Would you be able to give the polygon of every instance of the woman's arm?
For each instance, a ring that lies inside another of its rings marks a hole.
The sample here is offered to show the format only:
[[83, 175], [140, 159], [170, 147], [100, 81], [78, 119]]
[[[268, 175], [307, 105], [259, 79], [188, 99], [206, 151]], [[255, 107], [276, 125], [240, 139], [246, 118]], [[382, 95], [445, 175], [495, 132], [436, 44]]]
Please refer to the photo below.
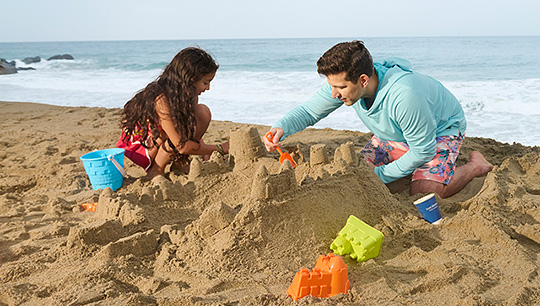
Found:
[[176, 129], [173, 121], [170, 115], [170, 109], [168, 99], [162, 95], [156, 99], [156, 111], [159, 118], [159, 124], [167, 136], [181, 154], [196, 155], [210, 155], [212, 152], [217, 151], [224, 154], [228, 154], [229, 146], [227, 142], [221, 145], [222, 149], [221, 151], [217, 145], [210, 145], [200, 142], [189, 140], [182, 145], [181, 144], [181, 138]]

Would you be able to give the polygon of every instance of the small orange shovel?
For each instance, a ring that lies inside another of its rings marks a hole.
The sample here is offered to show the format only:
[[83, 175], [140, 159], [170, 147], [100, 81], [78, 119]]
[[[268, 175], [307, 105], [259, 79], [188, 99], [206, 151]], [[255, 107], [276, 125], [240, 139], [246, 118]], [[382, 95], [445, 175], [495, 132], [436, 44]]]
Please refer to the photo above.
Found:
[[[282, 163], [286, 160], [289, 160], [293, 168], [294, 168], [298, 165], [297, 164], [289, 153], [285, 152], [285, 154], [278, 146], [277, 149], [280, 154], [280, 160], [279, 158], [280, 163]], [[265, 136], [271, 143], [273, 140], [274, 135], [270, 132], [268, 132]]]
[[92, 212], [96, 212], [96, 206], [97, 202], [93, 203], [84, 203], [79, 205], [85, 210], [82, 211], [86, 212], [88, 211]]

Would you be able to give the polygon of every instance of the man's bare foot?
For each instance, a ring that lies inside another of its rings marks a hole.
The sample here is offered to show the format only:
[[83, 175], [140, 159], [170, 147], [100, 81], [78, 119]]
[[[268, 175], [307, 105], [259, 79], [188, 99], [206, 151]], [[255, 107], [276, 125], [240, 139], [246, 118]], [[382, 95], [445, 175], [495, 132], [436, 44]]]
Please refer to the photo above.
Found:
[[477, 171], [476, 176], [481, 176], [485, 174], [486, 174], [492, 170], [494, 166], [485, 159], [483, 155], [480, 152], [476, 151], [472, 151], [470, 155], [470, 162], [476, 166], [475, 169]]

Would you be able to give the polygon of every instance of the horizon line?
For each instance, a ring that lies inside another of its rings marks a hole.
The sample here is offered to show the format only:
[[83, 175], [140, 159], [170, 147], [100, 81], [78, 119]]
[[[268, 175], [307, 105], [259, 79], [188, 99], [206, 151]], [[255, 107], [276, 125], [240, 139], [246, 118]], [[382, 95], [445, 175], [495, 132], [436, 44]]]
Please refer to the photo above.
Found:
[[[109, 39], [97, 40], [93, 39], [85, 40], [53, 40], [31, 41], [2, 41], [0, 44], [7, 43], [54, 43], [77, 42], [103, 42], [126, 41], [124, 42], [135, 41], [185, 41], [202, 40], [206, 41], [211, 40], [283, 40], [306, 39], [361, 39], [357, 37], [346, 37], [348, 36], [340, 37], [336, 36], [337, 37], [263, 37], [255, 38], [257, 37], [233, 38], [185, 38], [179, 39], [175, 38], [165, 39]], [[428, 35], [424, 36], [363, 36], [366, 38], [459, 38], [502, 37], [540, 37], [540, 35], [454, 35], [456, 36], [450, 35], [435, 36]]]

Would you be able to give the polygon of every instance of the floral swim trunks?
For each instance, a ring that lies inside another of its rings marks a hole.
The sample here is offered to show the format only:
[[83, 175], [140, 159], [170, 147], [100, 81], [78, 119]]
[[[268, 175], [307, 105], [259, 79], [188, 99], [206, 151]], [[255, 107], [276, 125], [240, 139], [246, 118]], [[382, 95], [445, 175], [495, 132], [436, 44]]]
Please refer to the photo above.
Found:
[[[419, 180], [430, 180], [439, 182], [447, 185], [454, 174], [455, 168], [455, 162], [459, 153], [464, 136], [460, 134], [459, 136], [442, 136], [436, 137], [436, 154], [434, 158], [413, 171], [412, 177], [412, 181]], [[382, 140], [375, 136], [373, 136], [364, 147], [361, 152], [364, 156], [365, 160], [372, 163], [376, 166], [386, 165], [398, 159], [406, 153], [409, 149], [408, 144], [404, 142], [388, 141]]]

